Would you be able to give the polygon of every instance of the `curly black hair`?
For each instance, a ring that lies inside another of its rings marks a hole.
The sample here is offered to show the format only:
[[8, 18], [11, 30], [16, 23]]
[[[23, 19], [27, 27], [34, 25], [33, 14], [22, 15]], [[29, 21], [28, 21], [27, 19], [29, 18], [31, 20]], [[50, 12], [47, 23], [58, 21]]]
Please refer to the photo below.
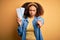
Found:
[[21, 6], [25, 8], [24, 17], [26, 17], [24, 18], [29, 17], [29, 7], [34, 6], [35, 6], [37, 11], [35, 16], [37, 17], [43, 15], [44, 13], [44, 11], [42, 7], [39, 3], [35, 2], [27, 2], [25, 3]]

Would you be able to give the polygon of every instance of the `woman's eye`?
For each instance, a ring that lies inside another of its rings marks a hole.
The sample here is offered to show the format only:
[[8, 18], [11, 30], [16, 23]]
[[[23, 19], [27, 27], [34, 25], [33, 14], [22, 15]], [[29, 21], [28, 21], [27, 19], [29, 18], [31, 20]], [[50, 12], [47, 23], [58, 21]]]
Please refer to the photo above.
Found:
[[31, 11], [36, 11], [34, 10], [28, 10]]

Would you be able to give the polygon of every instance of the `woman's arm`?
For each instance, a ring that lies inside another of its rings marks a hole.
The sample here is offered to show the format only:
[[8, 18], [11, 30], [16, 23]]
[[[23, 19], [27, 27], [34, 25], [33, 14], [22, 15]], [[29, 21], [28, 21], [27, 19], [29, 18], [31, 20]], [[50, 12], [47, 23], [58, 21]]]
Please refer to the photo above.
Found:
[[42, 25], [41, 21], [37, 21], [38, 26], [40, 29]]
[[19, 17], [18, 19], [17, 17], [18, 27], [17, 31], [19, 36], [23, 35], [22, 34], [22, 21]]
[[38, 17], [38, 19], [37, 23], [39, 28], [41, 28], [41, 27], [44, 23], [44, 19], [42, 17]]
[[19, 18], [17, 18], [18, 25], [21, 25], [22, 24], [22, 20]]

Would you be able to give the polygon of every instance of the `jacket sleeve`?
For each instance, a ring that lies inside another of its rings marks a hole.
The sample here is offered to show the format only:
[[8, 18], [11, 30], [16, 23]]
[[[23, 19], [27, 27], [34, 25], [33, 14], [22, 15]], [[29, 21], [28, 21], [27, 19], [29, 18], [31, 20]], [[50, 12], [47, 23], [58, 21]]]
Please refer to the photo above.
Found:
[[22, 21], [22, 25], [18, 25], [17, 31], [19, 36], [22, 36], [23, 28], [23, 19]]
[[18, 27], [17, 31], [19, 36], [23, 35], [22, 34], [22, 26], [18, 26]]
[[42, 22], [42, 26], [44, 23], [44, 19], [43, 18], [39, 16], [38, 19], [39, 20]]

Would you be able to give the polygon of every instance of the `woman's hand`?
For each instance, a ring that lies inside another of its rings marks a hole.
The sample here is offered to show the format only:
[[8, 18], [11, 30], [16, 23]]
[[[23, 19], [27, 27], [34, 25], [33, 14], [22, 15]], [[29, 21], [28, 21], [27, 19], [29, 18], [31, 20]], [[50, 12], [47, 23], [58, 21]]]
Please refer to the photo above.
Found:
[[22, 22], [20, 18], [17, 18], [17, 21], [20, 26], [22, 23]]
[[37, 21], [38, 26], [40, 29], [42, 25], [41, 21]]

